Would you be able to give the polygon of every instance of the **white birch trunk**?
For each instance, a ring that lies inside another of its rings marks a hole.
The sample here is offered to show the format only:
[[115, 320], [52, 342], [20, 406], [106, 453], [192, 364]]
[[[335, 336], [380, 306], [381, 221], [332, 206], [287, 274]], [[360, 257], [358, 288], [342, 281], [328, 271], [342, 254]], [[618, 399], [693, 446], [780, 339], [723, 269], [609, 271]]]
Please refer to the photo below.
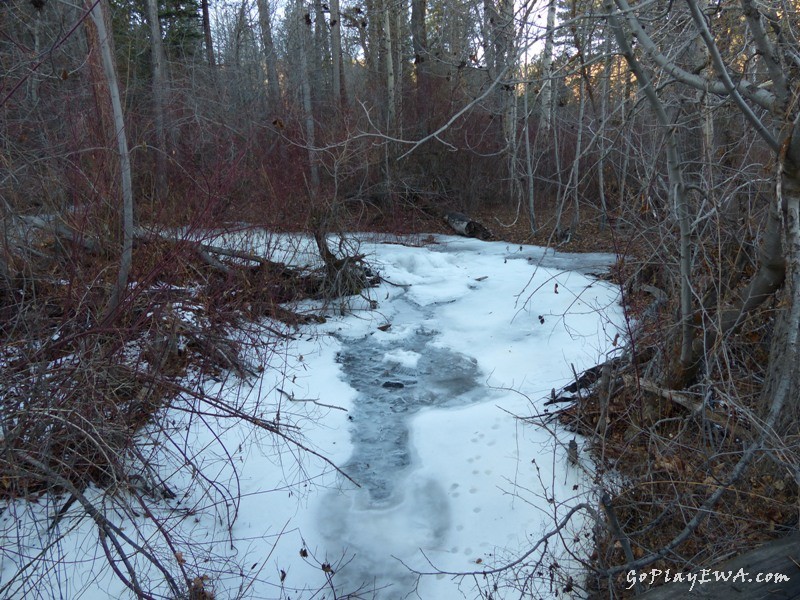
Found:
[[87, 6], [90, 10], [91, 17], [97, 31], [103, 69], [109, 91], [114, 129], [110, 137], [117, 140], [121, 180], [122, 212], [123, 243], [117, 282], [106, 309], [107, 316], [116, 310], [127, 287], [132, 261], [132, 254], [134, 227], [133, 212], [133, 198], [130, 157], [118, 82], [112, 49], [111, 32], [107, 25], [107, 19], [104, 1], [100, 0], [94, 5], [87, 1]]
[[541, 90], [541, 102], [542, 126], [544, 131], [547, 132], [553, 127], [553, 58], [554, 36], [556, 12], [556, 0], [549, 0], [548, 5], [545, 39], [545, 43], [542, 58], [542, 76], [543, 80]]

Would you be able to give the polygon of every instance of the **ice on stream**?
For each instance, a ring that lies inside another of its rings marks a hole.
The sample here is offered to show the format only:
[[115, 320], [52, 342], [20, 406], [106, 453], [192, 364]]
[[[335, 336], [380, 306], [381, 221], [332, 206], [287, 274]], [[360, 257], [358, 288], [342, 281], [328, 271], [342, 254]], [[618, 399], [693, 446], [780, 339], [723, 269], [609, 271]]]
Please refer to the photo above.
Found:
[[[353, 446], [353, 457], [344, 467], [344, 471], [359, 483], [375, 506], [384, 507], [397, 502], [396, 486], [398, 477], [411, 462], [407, 418], [425, 406], [451, 406], [469, 391], [477, 387], [477, 361], [460, 353], [431, 345], [434, 333], [421, 328], [403, 340], [404, 348], [387, 348], [385, 343], [377, 342], [370, 336], [347, 344], [338, 357], [345, 379], [358, 393], [351, 412], [351, 439]], [[398, 353], [402, 353], [400, 361], [394, 361]]]
[[[215, 484], [238, 491], [237, 501], [216, 497], [179, 462], [164, 477], [184, 494], [173, 502], [158, 505], [166, 522], [188, 542], [179, 549], [191, 574], [208, 574], [216, 596], [303, 600], [330, 598], [332, 585], [340, 598], [451, 600], [485, 597], [477, 587], [489, 580], [440, 574], [418, 578], [414, 571], [469, 572], [505, 564], [519, 557], [575, 504], [591, 497], [591, 478], [583, 470], [566, 465], [564, 434], [516, 419], [541, 412], [551, 389], [570, 381], [572, 374], [611, 352], [620, 313], [614, 288], [584, 275], [609, 266], [613, 256], [555, 254], [535, 248], [436, 235], [434, 245], [422, 248], [370, 241], [360, 247], [386, 281], [368, 294], [379, 307], [342, 317], [332, 315], [326, 324], [302, 331], [293, 343], [279, 349], [256, 382], [219, 384], [220, 393], [268, 418], [302, 428], [303, 442], [341, 467], [359, 488], [312, 455], [303, 455], [289, 444], [277, 444], [245, 422], [177, 414], [172, 422], [185, 439], [186, 451], [208, 467]], [[58, 568], [38, 575], [53, 583], [54, 597], [126, 598], [131, 596], [103, 563], [95, 527], [76, 505], [64, 518], [64, 539], [51, 551]], [[545, 571], [525, 573], [529, 592], [546, 599], [563, 598]], [[591, 540], [578, 521], [563, 533], [573, 552], [586, 555], [591, 551]], [[141, 527], [143, 538], [155, 539], [146, 525], [117, 513], [111, 503], [109, 512], [125, 530]], [[0, 586], [19, 566], [17, 557], [0, 552]], [[26, 516], [3, 530], [4, 541], [22, 539]], [[29, 519], [28, 552], [35, 553], [37, 520]], [[30, 513], [46, 524], [48, 510], [31, 505]], [[285, 244], [295, 257], [304, 257], [302, 244]], [[512, 586], [493, 597], [521, 597]], [[575, 562], [564, 556], [558, 561], [565, 569]], [[281, 248], [281, 239], [264, 241]], [[223, 564], [219, 578], [212, 570]]]
[[[515, 556], [558, 518], [561, 503], [550, 506], [553, 495], [564, 501], [585, 489], [580, 472], [564, 470], [558, 443], [551, 433], [531, 426], [519, 427], [512, 415], [530, 413], [530, 394], [537, 399], [569, 376], [569, 361], [578, 368], [597, 358], [597, 349], [608, 342], [597, 315], [613, 303], [614, 292], [577, 272], [552, 270], [557, 265], [589, 271], [607, 267], [609, 256], [593, 255], [582, 261], [578, 257], [551, 256], [534, 249], [460, 240], [425, 252], [403, 247], [382, 246], [383, 274], [394, 284], [382, 308], [391, 327], [387, 332], [362, 324], [340, 336], [338, 359], [343, 381], [357, 392], [348, 416], [352, 453], [343, 470], [362, 487], [345, 486], [325, 493], [318, 504], [317, 523], [328, 557], [341, 557], [341, 565], [334, 580], [339, 594], [357, 593], [383, 600], [398, 600], [415, 594], [424, 599], [447, 600], [472, 596], [448, 576], [418, 578], [413, 570], [462, 572], [476, 569], [476, 565], [495, 566]], [[574, 526], [575, 548], [587, 544], [579, 522]]]

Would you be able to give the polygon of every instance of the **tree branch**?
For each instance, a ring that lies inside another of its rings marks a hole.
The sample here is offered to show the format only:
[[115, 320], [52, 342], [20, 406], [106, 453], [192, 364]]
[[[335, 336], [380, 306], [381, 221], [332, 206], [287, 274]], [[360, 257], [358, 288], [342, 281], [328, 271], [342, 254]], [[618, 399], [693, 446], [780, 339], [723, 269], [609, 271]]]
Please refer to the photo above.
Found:
[[[656, 44], [645, 31], [627, 0], [615, 0], [616, 5], [624, 16], [634, 36], [659, 67], [663, 69], [678, 81], [695, 89], [721, 96], [728, 96], [730, 92], [721, 81], [710, 81], [706, 78], [691, 73], [681, 68], [660, 52]], [[776, 102], [775, 94], [745, 79], [741, 79], [734, 88], [760, 107], [773, 111]]]
[[[759, 135], [773, 151], [777, 151], [779, 147], [779, 142], [766, 127], [761, 120], [752, 110], [742, 97], [737, 87], [732, 81], [712, 35], [707, 26], [705, 19], [698, 6], [696, 0], [685, 0], [688, 6], [694, 22], [697, 27], [701, 37], [709, 52], [716, 70], [725, 88], [743, 115], [751, 124]], [[772, 110], [778, 108], [777, 101], [772, 104]]]

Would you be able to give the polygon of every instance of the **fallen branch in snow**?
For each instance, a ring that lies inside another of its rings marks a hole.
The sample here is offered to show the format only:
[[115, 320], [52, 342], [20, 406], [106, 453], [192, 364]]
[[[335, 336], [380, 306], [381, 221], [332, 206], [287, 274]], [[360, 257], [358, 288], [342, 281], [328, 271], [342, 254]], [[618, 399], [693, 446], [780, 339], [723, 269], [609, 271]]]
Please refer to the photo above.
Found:
[[697, 399], [686, 393], [664, 388], [650, 381], [635, 377], [628, 374], [623, 374], [622, 378], [625, 384], [635, 389], [637, 388], [647, 393], [673, 402], [689, 410], [692, 416], [697, 416], [712, 422], [742, 439], [748, 439], [752, 434], [730, 417], [717, 414], [701, 400]]
[[[221, 400], [212, 398], [184, 387], [176, 386], [177, 390], [206, 404], [218, 411], [217, 416], [225, 418], [235, 418], [249, 423], [282, 439], [287, 443], [303, 451], [320, 459], [357, 487], [362, 487], [359, 483], [353, 479], [328, 458], [319, 452], [309, 447], [290, 435], [287, 431], [297, 432], [299, 427], [275, 421], [270, 421], [257, 417], [232, 406]], [[189, 408], [188, 412], [193, 412], [194, 408]], [[284, 390], [278, 390], [285, 394]]]
[[320, 402], [318, 400], [310, 398], [296, 398], [292, 395], [280, 388], [276, 390], [288, 398], [287, 399], [293, 402], [306, 402], [314, 404], [321, 407], [344, 411], [344, 412], [348, 412], [347, 409], [340, 406], [333, 405]]
[[[79, 502], [98, 527], [100, 543], [108, 559], [109, 564], [119, 579], [140, 598], [151, 598], [152, 596], [144, 591], [138, 581], [137, 572], [129, 559], [134, 553], [142, 556], [163, 574], [165, 580], [176, 597], [181, 597], [182, 590], [168, 570], [147, 548], [142, 546], [132, 539], [120, 528], [106, 518], [86, 497], [75, 485], [40, 461], [25, 453], [18, 453], [17, 456], [30, 466], [21, 468], [36, 477], [45, 477], [55, 487], [63, 488], [70, 493], [71, 497]], [[109, 540], [116, 551], [118, 559], [125, 565], [127, 576], [121, 572], [113, 555], [107, 545]], [[120, 540], [129, 545], [134, 551], [130, 556], [125, 551]], [[0, 591], [0, 594], [14, 582], [13, 577]], [[185, 571], [183, 576], [188, 581]], [[31, 466], [34, 470], [30, 472]]]
[[558, 393], [554, 388], [551, 392], [550, 399], [545, 402], [545, 406], [561, 403], [570, 402], [581, 399], [581, 391], [585, 391], [590, 389], [602, 378], [604, 371], [612, 371], [622, 364], [622, 359], [619, 357], [614, 357], [604, 362], [584, 370], [579, 374], [572, 365], [573, 381], [565, 386]]
[[692, 397], [685, 393], [663, 388], [650, 381], [627, 374], [621, 375], [627, 385], [659, 397], [669, 400], [686, 408], [693, 414], [698, 414], [703, 411], [704, 406], [703, 402]]
[[247, 363], [240, 355], [233, 341], [224, 337], [214, 336], [207, 331], [183, 319], [174, 319], [171, 334], [175, 340], [179, 336], [184, 337], [198, 348], [215, 363], [223, 369], [235, 372], [240, 379], [245, 379], [249, 376], [255, 376], [259, 375], [259, 369], [255, 366]]
[[[254, 263], [273, 274], [288, 278], [301, 278], [309, 275], [286, 265], [249, 252], [208, 244], [174, 234], [167, 234], [139, 226], [134, 229], [133, 238], [137, 244], [161, 243], [176, 247], [193, 249], [203, 262], [215, 270], [227, 275], [232, 274], [236, 269], [245, 265], [232, 265], [221, 262], [218, 257], [233, 258], [244, 262]], [[36, 216], [20, 217], [18, 228], [31, 228], [49, 232], [58, 239], [65, 240], [78, 245], [88, 252], [97, 254], [102, 251], [103, 245], [101, 240], [80, 231], [62, 220], [45, 218]], [[26, 236], [19, 230], [14, 238], [20, 240]]]
[[534, 554], [553, 537], [562, 535], [564, 529], [578, 512], [585, 511], [596, 523], [604, 523], [596, 509], [588, 503], [580, 503], [570, 508], [566, 515], [558, 522], [554, 528], [538, 539], [532, 547], [516, 559], [499, 567], [487, 568], [482, 570], [464, 571], [459, 572], [453, 571], [446, 571], [438, 569], [424, 551], [420, 550], [428, 563], [434, 570], [429, 572], [422, 571], [412, 568], [400, 559], [396, 557], [410, 572], [419, 575], [445, 575], [457, 577], [479, 576], [484, 577], [491, 575], [500, 574], [510, 570], [522, 564]]

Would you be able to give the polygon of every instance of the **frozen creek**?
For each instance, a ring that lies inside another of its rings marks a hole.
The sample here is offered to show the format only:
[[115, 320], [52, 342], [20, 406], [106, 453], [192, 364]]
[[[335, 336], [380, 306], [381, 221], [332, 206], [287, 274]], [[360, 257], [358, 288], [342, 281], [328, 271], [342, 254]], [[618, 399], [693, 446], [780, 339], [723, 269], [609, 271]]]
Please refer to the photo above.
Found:
[[[420, 556], [437, 557], [436, 568], [470, 571], [478, 564], [488, 564], [523, 541], [514, 528], [530, 521], [522, 507], [511, 504], [512, 515], [498, 513], [515, 493], [511, 463], [520, 459], [504, 451], [506, 461], [497, 461], [496, 445], [510, 433], [498, 406], [510, 392], [494, 387], [511, 383], [493, 378], [499, 367], [485, 358], [494, 345], [507, 354], [517, 345], [526, 346], [550, 319], [568, 321], [550, 306], [533, 317], [534, 330], [527, 330], [532, 316], [522, 317], [519, 330], [492, 331], [491, 322], [481, 316], [492, 303], [482, 304], [483, 311], [467, 302], [470, 296], [483, 296], [490, 276], [481, 274], [451, 288], [443, 281], [409, 283], [408, 273], [429, 277], [454, 266], [458, 275], [465, 257], [451, 246], [433, 250], [426, 261], [410, 260], [403, 249], [388, 269], [402, 284], [393, 297], [391, 327], [385, 332], [374, 328], [361, 337], [343, 336], [337, 357], [343, 381], [356, 392], [348, 417], [352, 453], [343, 468], [362, 488], [327, 492], [316, 515], [328, 555], [346, 557], [335, 579], [338, 593], [374, 594], [378, 599], [395, 600], [419, 593], [422, 598], [460, 598], [462, 593], [451, 580], [440, 575], [436, 584], [418, 580], [408, 565], [430, 572], [431, 566], [419, 561]], [[521, 249], [502, 257], [504, 266], [511, 260], [529, 271], [535, 259], [538, 272], [561, 282], [581, 283], [585, 290], [596, 284], [575, 273], [550, 271], [555, 265], [572, 269], [597, 268], [607, 257], [589, 256], [584, 263], [579, 257], [528, 255]], [[480, 539], [485, 528], [504, 533], [506, 539]], [[553, 372], [539, 374], [537, 384], [548, 386]], [[566, 352], [547, 343], [547, 348], [563, 360]], [[573, 318], [571, 336], [585, 336]], [[457, 332], [472, 319], [471, 332]], [[516, 375], [523, 380], [529, 370], [525, 369]], [[572, 297], [572, 311], [580, 314]], [[510, 321], [514, 314], [505, 314], [503, 320]], [[487, 492], [503, 499], [487, 498]], [[523, 315], [531, 310], [520, 305]], [[497, 488], [507, 484], [505, 494]], [[459, 476], [466, 465], [469, 472]], [[551, 481], [547, 485], [569, 483]]]
[[[592, 498], [590, 464], [568, 467], [563, 444], [573, 436], [517, 418], [540, 414], [551, 389], [566, 384], [575, 370], [591, 366], [611, 352], [620, 317], [616, 289], [583, 274], [608, 267], [613, 256], [553, 254], [540, 249], [436, 235], [433, 244], [421, 247], [363, 239], [360, 248], [386, 281], [365, 299], [351, 298], [348, 316], [332, 315], [326, 323], [302, 329], [295, 340], [277, 345], [265, 329], [264, 347], [275, 348], [259, 377], [245, 381], [232, 377], [204, 382], [206, 394], [270, 422], [278, 419], [317, 454], [305, 452], [211, 406], [201, 405], [201, 412], [178, 410], [169, 412], [170, 440], [157, 429], [151, 433], [153, 457], [171, 488], [182, 492], [177, 499], [154, 502], [148, 507], [177, 542], [167, 547], [152, 521], [137, 511], [123, 512], [114, 498], [95, 488], [86, 492], [120, 528], [151, 547], [179, 579], [178, 560], [190, 576], [204, 577], [216, 597], [281, 600], [398, 599], [446, 600], [529, 597], [551, 600], [571, 597], [550, 578], [555, 560], [559, 578], [578, 573], [569, 553], [586, 556], [592, 543], [578, 518], [549, 546], [541, 568], [527, 566], [503, 579], [446, 575], [502, 566], [520, 557], [574, 505]], [[107, 563], [96, 526], [76, 502], [64, 515], [58, 532], [47, 528], [62, 501], [20, 502], [0, 517], [0, 591], [12, 578], [15, 582], [1, 598], [132, 599]], [[172, 598], [162, 575], [137, 553], [131, 554], [142, 580], [153, 584], [154, 597]], [[315, 256], [313, 240], [287, 240], [287, 254], [302, 262]], [[354, 485], [318, 457], [325, 456], [359, 484]], [[35, 568], [27, 566], [28, 558], [42, 554], [44, 560]], [[187, 465], [186, 457], [204, 468], [203, 477]]]

